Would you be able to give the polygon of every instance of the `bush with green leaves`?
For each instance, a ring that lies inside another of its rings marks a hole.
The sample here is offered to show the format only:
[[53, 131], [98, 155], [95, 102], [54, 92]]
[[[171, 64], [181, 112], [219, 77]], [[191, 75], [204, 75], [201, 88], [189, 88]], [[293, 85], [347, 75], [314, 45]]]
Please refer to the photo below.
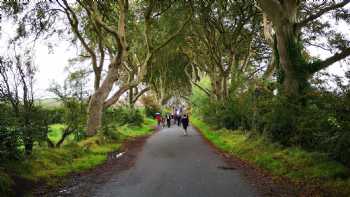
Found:
[[84, 138], [85, 137], [86, 111], [87, 106], [85, 102], [78, 99], [74, 97], [70, 97], [64, 96], [60, 98], [63, 104], [63, 122], [65, 126], [62, 132], [62, 135], [60, 139], [56, 144], [53, 142], [49, 140], [49, 146], [54, 147], [58, 147], [62, 144], [63, 144], [65, 140], [68, 136], [73, 135], [75, 140], [78, 141]]
[[109, 108], [105, 110], [103, 116], [102, 131], [104, 135], [111, 139], [117, 140], [119, 137], [116, 132], [120, 126], [127, 125], [138, 127], [142, 125], [144, 121], [144, 117], [140, 111], [140, 110], [134, 108], [126, 107], [119, 107], [115, 108]]
[[104, 111], [103, 120], [103, 125], [113, 124], [122, 125], [128, 124], [134, 126], [139, 126], [143, 124], [144, 118], [140, 111], [140, 110], [134, 108], [124, 107], [119, 107], [115, 108], [110, 108]]
[[161, 113], [161, 108], [157, 102], [156, 101], [155, 96], [143, 96], [141, 99], [143, 104], [145, 107], [145, 115], [152, 118], [154, 117], [156, 113]]
[[21, 156], [21, 152], [22, 152], [20, 148], [21, 142], [21, 137], [20, 133], [17, 129], [8, 127], [0, 126], [0, 161], [3, 161], [8, 159], [12, 160], [14, 159], [18, 160]]
[[[23, 154], [23, 150], [20, 146], [29, 147], [29, 148], [25, 150], [31, 150], [35, 143], [41, 144], [46, 141], [48, 129], [47, 118], [47, 111], [41, 107], [35, 106], [31, 107], [29, 111], [24, 111], [23, 105], [19, 107], [20, 113], [14, 113], [10, 106], [3, 103], [0, 106], [0, 123], [1, 121], [0, 130], [0, 160], [7, 160], [20, 159]], [[27, 154], [31, 154], [28, 151]]]
[[53, 108], [47, 109], [48, 120], [49, 120], [48, 124], [62, 124], [64, 123], [64, 119], [65, 109], [62, 107], [57, 107]]
[[[301, 100], [287, 98], [280, 95], [273, 95], [271, 92], [261, 88], [251, 88], [239, 94], [232, 95], [226, 100], [219, 100], [213, 99], [203, 96], [194, 95], [192, 100], [196, 113], [200, 115], [202, 119], [214, 127], [218, 128], [237, 129], [249, 130], [252, 133], [264, 134], [273, 141], [285, 146], [297, 146], [312, 151], [322, 152], [350, 167], [350, 83], [344, 85], [343, 81], [337, 81], [338, 87], [334, 90], [330, 90], [326, 88], [311, 87], [305, 97]], [[348, 78], [350, 82], [350, 73]]]

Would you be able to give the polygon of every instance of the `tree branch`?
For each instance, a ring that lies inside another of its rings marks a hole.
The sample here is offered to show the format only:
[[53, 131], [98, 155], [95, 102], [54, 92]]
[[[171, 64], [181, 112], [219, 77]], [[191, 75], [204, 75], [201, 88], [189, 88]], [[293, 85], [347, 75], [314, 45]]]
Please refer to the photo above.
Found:
[[188, 78], [189, 78], [190, 82], [201, 90], [206, 94], [209, 96], [207, 97], [211, 97], [212, 95], [209, 90], [208, 90], [205, 88], [201, 86], [197, 83], [194, 81], [193, 81], [191, 76], [189, 72], [188, 74], [188, 72], [185, 68], [185, 73]]
[[343, 0], [343, 1], [337, 4], [332, 5], [324, 8], [320, 10], [316, 13], [311, 15], [303, 20], [301, 22], [297, 23], [297, 28], [300, 28], [306, 25], [310, 22], [320, 17], [324, 14], [330, 11], [334, 10], [338, 8], [344, 7], [346, 5], [350, 2], [350, 0]]
[[136, 102], [139, 98], [141, 96], [146, 92], [150, 90], [150, 87], [145, 87], [147, 88], [142, 89], [138, 94], [134, 96], [134, 98], [132, 102], [135, 103], [136, 103]]
[[342, 52], [334, 54], [334, 55], [324, 60], [324, 61], [312, 63], [308, 66], [310, 66], [309, 73], [312, 74], [321, 70], [325, 68], [326, 68], [334, 63], [347, 57], [350, 55], [350, 48], [347, 48], [342, 51]]
[[114, 93], [115, 94], [104, 102], [104, 108], [108, 108], [109, 107], [118, 101], [120, 97], [121, 96], [128, 90], [133, 87], [136, 87], [139, 83], [137, 82], [133, 82], [135, 83], [126, 84], [120, 87], [118, 91]]
[[201, 86], [197, 83], [191, 80], [191, 83], [197, 87], [201, 90], [206, 94], [207, 94], [208, 97], [211, 97], [212, 95], [209, 90], [208, 90], [205, 88]]
[[[56, 148], [60, 147], [68, 136], [74, 132], [74, 131], [73, 127], [69, 126], [66, 127], [68, 128], [65, 128], [62, 135], [60, 139], [56, 144], [55, 146]], [[51, 147], [51, 144], [50, 145]]]
[[95, 70], [97, 70], [97, 60], [96, 55], [93, 49], [89, 47], [89, 46], [79, 31], [78, 24], [79, 22], [77, 17], [75, 13], [71, 8], [66, 0], [63, 0], [63, 5], [57, 0], [58, 4], [63, 8], [66, 15], [71, 26], [73, 31], [78, 38], [81, 43], [87, 52], [91, 55], [93, 68]]
[[192, 17], [192, 12], [189, 16], [179, 29], [175, 32], [164, 42], [160, 45], [154, 49], [153, 48], [152, 53], [156, 52], [165, 46], [175, 38], [178, 34], [182, 32], [182, 31], [186, 25], [191, 19]]

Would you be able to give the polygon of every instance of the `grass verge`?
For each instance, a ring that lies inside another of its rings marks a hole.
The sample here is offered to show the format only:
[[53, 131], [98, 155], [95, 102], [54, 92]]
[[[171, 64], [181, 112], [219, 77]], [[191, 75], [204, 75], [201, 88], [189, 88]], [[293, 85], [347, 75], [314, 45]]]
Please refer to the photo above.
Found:
[[[148, 135], [153, 131], [154, 120], [146, 118], [143, 125], [139, 127], [135, 127], [123, 126], [114, 131], [116, 135], [121, 136], [115, 140], [108, 138], [101, 134], [86, 139], [79, 142], [71, 142], [66, 144], [60, 148], [53, 148], [39, 147], [35, 148], [31, 157], [21, 162], [17, 161], [12, 161], [0, 164], [0, 193], [6, 193], [11, 196], [10, 188], [15, 184], [12, 178], [14, 177], [26, 180], [30, 182], [43, 182], [50, 186], [55, 186], [61, 178], [71, 173], [84, 171], [95, 167], [105, 162], [107, 159], [109, 152], [117, 151], [121, 146], [124, 140], [137, 137]], [[61, 134], [58, 132], [62, 130], [63, 125], [54, 125], [53, 134], [51, 131], [52, 139], [58, 138]], [[30, 188], [22, 188], [25, 189], [32, 189]]]
[[192, 118], [191, 123], [200, 130], [201, 133], [216, 146], [221, 150], [239, 157], [266, 170], [275, 176], [282, 176], [287, 177], [294, 181], [304, 181], [316, 184], [329, 191], [336, 196], [350, 196], [350, 169], [341, 164], [328, 158], [325, 154], [314, 152], [309, 152], [297, 147], [286, 148], [270, 142], [263, 136], [250, 136], [240, 131], [232, 131], [224, 129], [216, 130], [211, 129], [206, 123], [197, 118]]

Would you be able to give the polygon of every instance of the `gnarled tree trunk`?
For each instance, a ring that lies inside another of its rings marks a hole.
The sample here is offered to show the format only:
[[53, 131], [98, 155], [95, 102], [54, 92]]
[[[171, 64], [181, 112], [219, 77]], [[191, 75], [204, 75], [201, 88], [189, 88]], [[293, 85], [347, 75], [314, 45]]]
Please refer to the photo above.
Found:
[[281, 2], [277, 1], [269, 0], [259, 0], [260, 5], [269, 18], [273, 23], [276, 34], [277, 48], [274, 50], [277, 50], [278, 57], [274, 58], [279, 59], [279, 63], [283, 71], [280, 74], [281, 81], [283, 94], [291, 98], [295, 98], [300, 96], [306, 84], [308, 75], [305, 70], [306, 64], [302, 56], [302, 47], [300, 43], [299, 36], [299, 29], [296, 28], [297, 18], [297, 14], [300, 2], [296, 0], [289, 0]]
[[117, 80], [118, 76], [118, 71], [117, 67], [121, 64], [121, 59], [119, 59], [115, 65], [112, 64], [109, 69], [107, 75], [105, 79], [100, 86], [91, 97], [88, 109], [88, 114], [87, 129], [86, 133], [88, 136], [92, 136], [96, 134], [97, 130], [100, 128], [102, 120], [102, 114], [104, 106], [104, 103], [108, 96], [112, 88], [115, 81]]
[[283, 23], [276, 27], [277, 46], [279, 57], [280, 65], [283, 71], [281, 74], [283, 90], [282, 90], [284, 94], [288, 97], [296, 97], [300, 96], [307, 82], [307, 75], [304, 70], [307, 64], [302, 56], [302, 49], [299, 43], [298, 37], [294, 29], [293, 23], [287, 22]]

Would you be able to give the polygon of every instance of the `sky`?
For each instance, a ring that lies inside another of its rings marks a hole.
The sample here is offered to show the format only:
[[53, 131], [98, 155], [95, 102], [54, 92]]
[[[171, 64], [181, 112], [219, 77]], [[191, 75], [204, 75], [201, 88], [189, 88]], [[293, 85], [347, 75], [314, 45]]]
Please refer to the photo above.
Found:
[[[47, 91], [47, 90], [53, 82], [63, 85], [64, 82], [68, 74], [68, 72], [66, 68], [69, 64], [69, 59], [73, 58], [77, 56], [77, 50], [75, 46], [71, 44], [68, 40], [59, 39], [58, 37], [53, 37], [46, 40], [40, 40], [36, 41], [33, 53], [35, 57], [35, 64], [38, 70], [36, 74], [35, 81], [35, 94], [36, 98], [50, 98], [55, 96]], [[15, 34], [15, 29], [11, 22], [3, 20], [1, 25], [0, 50], [0, 54], [8, 53], [8, 49], [5, 47], [7, 41], [11, 36]], [[347, 64], [337, 62], [325, 70], [326, 72], [340, 76], [344, 76], [345, 71], [350, 70], [350, 66]], [[332, 55], [327, 52], [318, 48], [313, 47], [309, 47], [308, 49], [311, 55], [324, 59]], [[345, 23], [340, 23], [336, 25], [338, 29], [344, 32], [350, 32], [350, 26]], [[53, 43], [52, 51], [48, 48], [48, 43]], [[29, 46], [33, 43], [28, 43]]]
[[55, 96], [50, 93], [47, 90], [53, 82], [63, 85], [65, 80], [68, 75], [68, 72], [66, 68], [69, 64], [69, 59], [76, 57], [77, 53], [76, 49], [67, 41], [57, 42], [57, 46], [53, 47], [53, 51], [50, 50], [46, 43], [39, 43], [35, 52], [35, 64], [37, 65], [38, 71], [36, 77], [37, 97], [49, 98]]

